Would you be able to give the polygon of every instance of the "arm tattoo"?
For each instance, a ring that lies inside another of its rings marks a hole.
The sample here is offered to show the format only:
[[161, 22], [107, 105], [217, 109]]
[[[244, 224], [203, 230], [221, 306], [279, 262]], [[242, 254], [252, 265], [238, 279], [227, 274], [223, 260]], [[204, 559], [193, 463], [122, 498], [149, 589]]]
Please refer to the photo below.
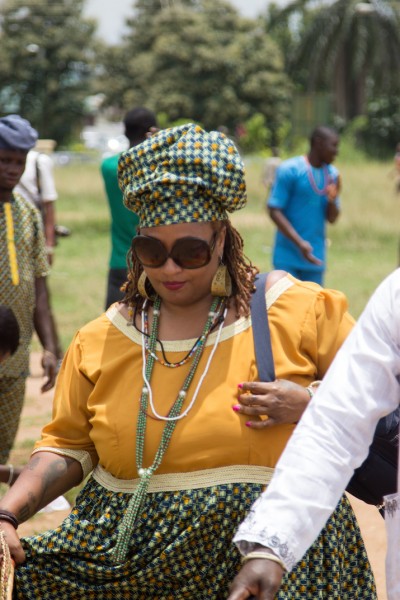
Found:
[[26, 467], [26, 469], [33, 472], [40, 462], [41, 459], [40, 454], [35, 454], [30, 460]]
[[43, 474], [43, 482], [44, 488], [48, 487], [53, 483], [57, 481], [61, 478], [66, 475], [69, 466], [68, 459], [61, 457], [49, 464]]
[[40, 486], [36, 493], [28, 491], [26, 502], [21, 507], [16, 515], [19, 521], [25, 521], [33, 515], [37, 511], [39, 507], [45, 503], [45, 496], [51, 486], [64, 477], [67, 473], [71, 465], [77, 461], [68, 457], [59, 457], [45, 467], [38, 473], [38, 468], [43, 462], [43, 457], [40, 457], [38, 452], [38, 455], [34, 455], [27, 466], [27, 470], [36, 471], [37, 476], [40, 477]]

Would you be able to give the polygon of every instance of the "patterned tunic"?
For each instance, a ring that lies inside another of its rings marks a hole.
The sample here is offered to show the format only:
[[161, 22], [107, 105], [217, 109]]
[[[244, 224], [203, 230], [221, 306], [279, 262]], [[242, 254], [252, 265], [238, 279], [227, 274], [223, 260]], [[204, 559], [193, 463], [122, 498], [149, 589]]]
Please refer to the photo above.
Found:
[[[12, 308], [18, 321], [20, 329], [20, 344], [15, 354], [4, 361], [0, 366], [0, 464], [5, 464], [14, 441], [24, 400], [25, 380], [28, 374], [29, 364], [29, 350], [33, 328], [33, 317], [35, 305], [35, 278], [45, 276], [48, 270], [44, 239], [42, 231], [40, 214], [29, 202], [18, 195], [14, 194], [12, 202], [7, 204], [11, 209], [7, 230], [7, 219], [5, 203], [0, 202], [0, 303]], [[10, 240], [12, 228], [14, 240]], [[15, 260], [12, 259], [15, 248]], [[17, 273], [18, 281], [14, 280]]]
[[0, 378], [5, 376], [17, 378], [22, 375], [26, 377], [28, 373], [29, 361], [29, 350], [33, 329], [33, 316], [35, 305], [35, 278], [46, 276], [49, 269], [46, 254], [40, 214], [29, 202], [15, 193], [11, 204], [19, 278], [19, 285], [14, 285], [12, 281], [7, 236], [7, 226], [4, 207], [4, 203], [0, 202], [0, 303], [12, 308], [18, 321], [20, 329], [20, 344], [16, 353], [10, 358], [0, 365]]

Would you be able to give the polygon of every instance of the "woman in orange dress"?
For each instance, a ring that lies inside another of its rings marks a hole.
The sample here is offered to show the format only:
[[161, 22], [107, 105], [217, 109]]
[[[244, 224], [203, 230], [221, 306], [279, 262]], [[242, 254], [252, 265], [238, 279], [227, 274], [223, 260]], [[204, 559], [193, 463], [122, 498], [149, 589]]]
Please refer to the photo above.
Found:
[[[243, 163], [233, 143], [225, 135], [190, 124], [161, 132], [123, 154], [118, 167], [125, 204], [140, 215], [140, 231], [132, 243], [130, 271], [123, 302], [112, 305], [104, 315], [80, 329], [66, 354], [58, 381], [52, 421], [46, 427], [24, 472], [1, 502], [0, 521], [15, 563], [15, 598], [128, 599], [226, 598], [230, 581], [239, 568], [240, 558], [231, 537], [253, 502], [269, 482], [276, 462], [310, 398], [307, 386], [323, 376], [353, 324], [343, 294], [299, 281], [281, 271], [268, 275], [266, 294], [276, 381], [259, 383], [249, 305], [257, 269], [244, 257], [241, 237], [229, 222], [228, 213], [244, 206], [246, 198]], [[375, 598], [375, 585], [355, 517], [346, 499], [342, 499], [320, 539], [283, 583], [278, 599], [309, 598]], [[57, 529], [19, 541], [13, 525], [29, 517], [47, 502], [89, 476], [69, 517]], [[237, 403], [246, 388], [247, 402], [260, 402], [271, 421], [265, 426], [265, 415], [249, 420]]]

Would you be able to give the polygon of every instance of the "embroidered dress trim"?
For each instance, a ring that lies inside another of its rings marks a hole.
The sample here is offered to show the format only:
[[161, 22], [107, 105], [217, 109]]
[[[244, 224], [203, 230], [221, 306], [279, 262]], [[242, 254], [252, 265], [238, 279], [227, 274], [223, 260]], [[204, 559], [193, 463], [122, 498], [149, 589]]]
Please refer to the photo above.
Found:
[[45, 451], [54, 453], [59, 455], [64, 456], [75, 459], [80, 463], [83, 473], [83, 479], [85, 479], [93, 469], [93, 464], [90, 455], [87, 451], [49, 447], [40, 447], [33, 451], [32, 455], [36, 453]]
[[[237, 546], [242, 555], [246, 555], [255, 550], [255, 548], [261, 545], [272, 549], [277, 556], [283, 561], [288, 572], [292, 570], [297, 561], [293, 553], [288, 549], [291, 547], [287, 540], [280, 537], [276, 532], [263, 530], [259, 531], [255, 534], [252, 530], [245, 530], [241, 528], [239, 533], [248, 539], [244, 540], [236, 541]], [[235, 542], [235, 538], [232, 540]]]
[[[113, 325], [127, 337], [140, 346], [142, 342], [141, 335], [134, 326], [127, 326], [128, 322], [121, 314], [118, 309], [116, 303], [106, 311], [106, 315]], [[248, 329], [251, 325], [250, 319], [242, 317], [234, 323], [223, 328], [220, 337], [220, 341], [226, 340]], [[172, 352], [187, 351], [191, 349], [196, 340], [196, 338], [181, 340], [162, 340], [165, 351]], [[214, 345], [218, 332], [214, 331], [209, 335], [205, 345], [207, 346]], [[160, 346], [157, 342], [157, 350], [161, 350]]]
[[266, 301], [267, 309], [269, 309], [280, 296], [287, 290], [294, 285], [294, 282], [289, 279], [289, 277], [285, 276], [276, 282], [266, 293]]
[[385, 514], [387, 514], [392, 518], [394, 518], [400, 511], [400, 497], [399, 493], [393, 493], [395, 494], [385, 495], [384, 500]]
[[16, 250], [15, 243], [14, 227], [12, 211], [11, 202], [4, 202], [4, 210], [6, 222], [7, 232], [7, 244], [8, 248], [9, 264], [12, 282], [14, 286], [19, 285], [19, 273]]
[[[268, 467], [240, 465], [182, 473], [154, 474], [150, 480], [148, 489], [148, 493], [173, 491], [177, 491], [206, 488], [218, 485], [234, 483], [260, 483], [266, 485], [271, 481], [274, 469]], [[113, 492], [134, 493], [140, 482], [140, 478], [128, 480], [119, 479], [115, 477], [98, 464], [93, 472], [92, 476], [94, 480], [108, 490]]]
[[[110, 322], [124, 335], [139, 345], [141, 345], [141, 335], [133, 326], [128, 326], [128, 322], [118, 309], [117, 304], [113, 304], [105, 313]], [[295, 284], [288, 277], [284, 277], [273, 285], [266, 293], [266, 301], [268, 310], [278, 298], [288, 289]], [[223, 328], [221, 333], [220, 342], [224, 341], [248, 329], [251, 325], [251, 319], [243, 317], [233, 323]], [[192, 338], [187, 340], [163, 341], [164, 350], [170, 352], [189, 351], [197, 339]], [[206, 347], [214, 344], [217, 331], [213, 331], [209, 336], [206, 343]], [[157, 344], [157, 350], [161, 350], [160, 344]]]

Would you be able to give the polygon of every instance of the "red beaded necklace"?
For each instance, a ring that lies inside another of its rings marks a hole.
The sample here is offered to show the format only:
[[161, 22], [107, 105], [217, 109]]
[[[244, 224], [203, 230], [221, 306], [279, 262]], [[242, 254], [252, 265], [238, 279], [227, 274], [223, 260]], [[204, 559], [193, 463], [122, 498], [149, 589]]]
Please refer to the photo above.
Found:
[[328, 169], [325, 164], [322, 165], [323, 175], [323, 187], [319, 188], [315, 180], [312, 170], [312, 165], [311, 165], [307, 155], [305, 155], [304, 158], [307, 168], [307, 174], [309, 182], [313, 190], [317, 195], [321, 196], [325, 196], [327, 192], [327, 188], [330, 182], [330, 177]]

